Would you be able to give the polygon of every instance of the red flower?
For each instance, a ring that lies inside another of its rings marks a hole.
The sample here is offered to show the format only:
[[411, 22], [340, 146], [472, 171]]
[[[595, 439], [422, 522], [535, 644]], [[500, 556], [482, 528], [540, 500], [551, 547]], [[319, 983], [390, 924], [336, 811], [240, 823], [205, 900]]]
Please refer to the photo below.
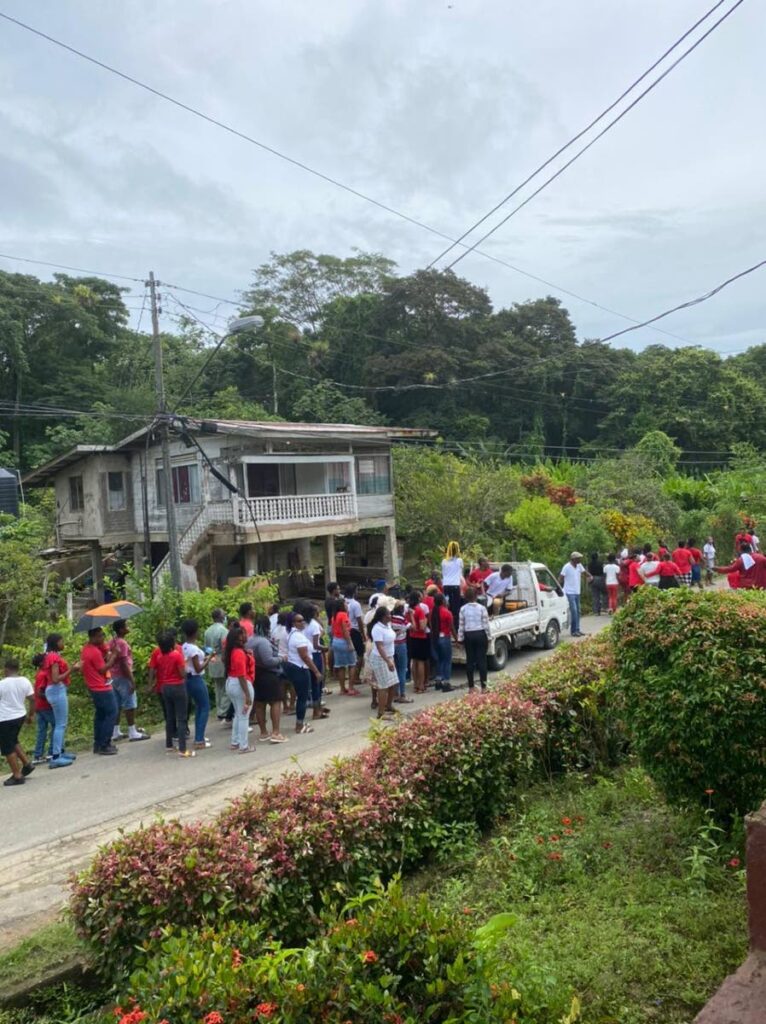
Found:
[[552, 834], [549, 838], [551, 842], [556, 842], [560, 841], [560, 837], [556, 834]]
[[298, 983], [296, 986], [296, 991], [300, 992], [304, 992], [305, 990], [305, 985], [302, 983]]
[[239, 949], [235, 948], [232, 951], [232, 969], [237, 970], [243, 963], [244, 959]]
[[221, 1014], [217, 1011], [210, 1011], [203, 1019], [203, 1024], [223, 1024], [223, 1018]]
[[563, 859], [563, 855], [558, 852], [552, 852], [547, 855], [549, 860], [554, 861], [560, 861]]
[[709, 796], [710, 796], [714, 794], [715, 790], [711, 788], [707, 788], [704, 793]]
[[561, 824], [565, 826], [571, 826], [572, 822], [572, 820], [568, 817], [562, 817], [561, 820]]
[[255, 1008], [255, 1012], [261, 1016], [266, 1018], [271, 1017], [278, 1008], [277, 1003], [266, 1002], [258, 1004]]
[[612, 843], [608, 841], [606, 841], [602, 843], [602, 845], [604, 849], [608, 849], [612, 848]]
[[354, 927], [358, 925], [358, 919], [354, 918], [349, 918], [345, 923], [347, 927]]
[[364, 963], [369, 964], [374, 963], [378, 961], [378, 957], [376, 953], [371, 950], [366, 950], [361, 956]]
[[564, 835], [568, 836], [572, 836], [576, 834], [572, 828], [565, 828], [564, 831]]
[[465, 906], [462, 909], [462, 913], [465, 915], [469, 915], [473, 914], [473, 910], [471, 907]]
[[732, 857], [728, 862], [728, 866], [735, 869], [739, 867], [741, 863], [740, 858], [736, 857]]
[[536, 843], [540, 844], [544, 844], [545, 843], [545, 839], [542, 835], [538, 835], [535, 839]]

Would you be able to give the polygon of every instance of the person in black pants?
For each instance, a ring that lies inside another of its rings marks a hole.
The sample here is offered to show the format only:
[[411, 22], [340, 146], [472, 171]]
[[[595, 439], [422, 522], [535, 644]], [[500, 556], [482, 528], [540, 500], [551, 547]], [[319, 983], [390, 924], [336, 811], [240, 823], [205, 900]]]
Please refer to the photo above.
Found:
[[489, 616], [486, 607], [478, 603], [476, 589], [470, 586], [465, 593], [465, 602], [459, 611], [458, 641], [464, 643], [466, 655], [466, 668], [469, 691], [473, 689], [475, 684], [475, 672], [478, 670], [482, 692], [486, 690], [487, 678], [487, 655], [490, 632]]

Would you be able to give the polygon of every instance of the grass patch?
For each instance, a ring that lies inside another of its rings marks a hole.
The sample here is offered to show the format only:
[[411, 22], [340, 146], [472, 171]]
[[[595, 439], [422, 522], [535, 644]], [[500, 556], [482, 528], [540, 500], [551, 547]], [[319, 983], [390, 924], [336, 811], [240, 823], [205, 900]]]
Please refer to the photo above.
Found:
[[11, 989], [26, 981], [43, 977], [51, 971], [76, 957], [87, 959], [87, 948], [76, 935], [73, 926], [67, 921], [59, 921], [42, 928], [10, 949], [0, 954], [0, 977], [3, 981], [3, 989]]
[[478, 925], [498, 912], [512, 915], [500, 940], [504, 980], [515, 986], [544, 1021], [566, 1015], [574, 993], [581, 999], [583, 1024], [688, 1024], [724, 978], [742, 962], [747, 952], [744, 871], [727, 862], [742, 855], [734, 842], [723, 839], [702, 813], [679, 813], [668, 808], [643, 772], [630, 767], [610, 777], [590, 780], [575, 776], [532, 790], [521, 799], [515, 813], [485, 841], [446, 849], [444, 863], [448, 876], [434, 882], [433, 871], [414, 877], [410, 889], [426, 889], [440, 906], [452, 912], [470, 914]]

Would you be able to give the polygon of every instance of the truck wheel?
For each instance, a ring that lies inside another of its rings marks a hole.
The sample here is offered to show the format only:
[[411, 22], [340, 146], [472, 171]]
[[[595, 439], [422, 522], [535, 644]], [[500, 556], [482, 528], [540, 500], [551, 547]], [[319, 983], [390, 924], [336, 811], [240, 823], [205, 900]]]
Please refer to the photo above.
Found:
[[496, 671], [501, 671], [506, 667], [510, 653], [508, 643], [505, 638], [500, 637], [495, 642], [495, 654], [488, 657], [488, 665], [491, 670]]
[[545, 649], [553, 649], [558, 645], [560, 637], [560, 628], [558, 622], [555, 620], [551, 620], [546, 628], [543, 639], [543, 645]]

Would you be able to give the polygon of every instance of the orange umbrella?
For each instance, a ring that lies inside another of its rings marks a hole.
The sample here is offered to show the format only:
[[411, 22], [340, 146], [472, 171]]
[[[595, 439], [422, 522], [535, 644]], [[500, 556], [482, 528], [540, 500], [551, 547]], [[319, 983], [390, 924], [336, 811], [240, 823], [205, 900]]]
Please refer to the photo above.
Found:
[[119, 601], [99, 606], [86, 612], [77, 623], [74, 632], [86, 632], [97, 627], [103, 627], [121, 619], [127, 619], [143, 611], [141, 607], [128, 601]]

